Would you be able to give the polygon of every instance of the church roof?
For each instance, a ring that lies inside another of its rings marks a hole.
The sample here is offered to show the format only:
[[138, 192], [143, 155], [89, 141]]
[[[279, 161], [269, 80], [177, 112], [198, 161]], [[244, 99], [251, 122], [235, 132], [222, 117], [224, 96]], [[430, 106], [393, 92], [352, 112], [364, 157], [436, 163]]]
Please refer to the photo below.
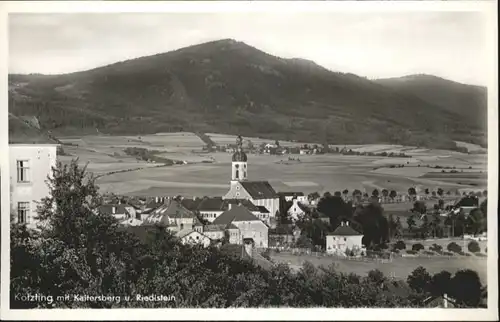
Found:
[[345, 225], [341, 225], [334, 230], [334, 232], [328, 234], [328, 235], [339, 236], [356, 236], [363, 235], [349, 226]]
[[260, 221], [256, 216], [251, 213], [248, 209], [243, 206], [234, 206], [229, 210], [224, 212], [212, 222], [214, 225], [218, 225], [229, 224], [233, 222], [244, 221]]
[[265, 181], [241, 181], [240, 183], [245, 190], [249, 193], [252, 198], [256, 200], [261, 199], [270, 199], [279, 198], [276, 192], [269, 182]]

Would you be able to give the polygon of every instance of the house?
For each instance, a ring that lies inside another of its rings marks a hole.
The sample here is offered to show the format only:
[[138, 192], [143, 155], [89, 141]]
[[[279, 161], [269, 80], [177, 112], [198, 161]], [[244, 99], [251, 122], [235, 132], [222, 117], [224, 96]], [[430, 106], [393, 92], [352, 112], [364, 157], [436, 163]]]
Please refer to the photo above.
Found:
[[110, 215], [114, 217], [119, 220], [123, 220], [133, 218], [137, 218], [135, 208], [126, 204], [107, 204], [105, 205], [101, 205], [98, 209], [99, 213], [102, 214]]
[[240, 206], [230, 206], [230, 209], [221, 214], [219, 217], [214, 220], [213, 224], [220, 225], [227, 225], [232, 224], [239, 229], [241, 238], [253, 238], [256, 247], [268, 248], [268, 226], [243, 206], [239, 205]]
[[293, 221], [297, 221], [298, 219], [306, 214], [308, 210], [306, 206], [305, 206], [297, 200], [299, 199], [293, 199], [292, 204], [288, 210], [287, 209], [287, 213]]
[[232, 223], [225, 225], [224, 224], [218, 225], [205, 225], [203, 228], [203, 233], [211, 239], [215, 241], [221, 240], [224, 238], [228, 238], [228, 242], [231, 244], [241, 244], [242, 239], [241, 238], [239, 229], [233, 224]]
[[15, 223], [26, 223], [27, 227], [32, 228], [36, 228], [37, 218], [37, 203], [46, 197], [50, 197], [50, 191], [46, 181], [48, 176], [52, 176], [52, 170], [56, 165], [58, 144], [9, 144], [10, 184], [10, 209]]
[[125, 219], [120, 222], [120, 225], [125, 226], [141, 226], [143, 223], [143, 221], [139, 219], [135, 218], [127, 218], [129, 219]]
[[293, 199], [297, 199], [300, 203], [307, 203], [308, 201], [307, 195], [306, 197], [303, 192], [278, 192], [277, 195], [281, 198], [282, 198], [288, 202], [291, 202]]
[[187, 244], [194, 245], [199, 244], [204, 246], [202, 247], [207, 247], [211, 244], [212, 240], [201, 232], [189, 228], [185, 228], [175, 233], [175, 236], [179, 238], [183, 244]]
[[349, 222], [342, 222], [340, 226], [336, 228], [334, 232], [330, 233], [326, 236], [326, 253], [345, 254], [349, 250], [353, 250], [353, 251], [362, 249], [362, 239], [363, 235], [355, 230], [349, 226]]
[[300, 235], [300, 229], [291, 225], [280, 225], [275, 228], [269, 229], [268, 233], [269, 237], [268, 238], [268, 242], [270, 247], [280, 247], [292, 245], [296, 241]]
[[256, 206], [258, 209], [258, 211], [254, 212], [252, 212], [255, 216], [268, 225], [268, 226], [271, 225], [270, 218], [270, 213], [268, 209], [266, 207], [262, 206]]
[[149, 216], [144, 219], [144, 225], [160, 225], [166, 227], [169, 231], [177, 232], [188, 228], [199, 232], [203, 232], [203, 225], [199, 221], [192, 211], [189, 210], [182, 206], [180, 200], [176, 199], [167, 199], [163, 205], [153, 211]]
[[248, 170], [247, 155], [242, 151], [240, 138], [237, 150], [232, 157], [231, 174], [230, 189], [223, 199], [243, 199], [250, 200], [255, 206], [264, 206], [269, 210], [271, 219], [273, 218], [279, 210], [279, 197], [268, 181], [248, 181]]

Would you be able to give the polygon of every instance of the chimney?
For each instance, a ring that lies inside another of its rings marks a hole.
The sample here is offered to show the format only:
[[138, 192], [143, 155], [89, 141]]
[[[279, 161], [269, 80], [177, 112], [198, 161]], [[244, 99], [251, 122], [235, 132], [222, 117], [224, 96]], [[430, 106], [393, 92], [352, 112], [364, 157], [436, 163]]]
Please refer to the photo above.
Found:
[[232, 203], [228, 203], [228, 210], [231, 210], [232, 208]]
[[112, 214], [115, 214], [116, 212], [116, 208], [114, 205], [112, 208]]
[[155, 197], [155, 202], [158, 203], [159, 202], [159, 198], [157, 197]]
[[347, 220], [346, 222], [346, 226], [349, 226], [349, 222]]

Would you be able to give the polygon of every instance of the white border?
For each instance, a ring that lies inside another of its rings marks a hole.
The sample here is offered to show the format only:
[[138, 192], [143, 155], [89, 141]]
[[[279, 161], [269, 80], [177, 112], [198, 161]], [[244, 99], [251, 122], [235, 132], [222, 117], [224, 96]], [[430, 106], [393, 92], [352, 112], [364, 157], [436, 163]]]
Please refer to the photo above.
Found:
[[[0, 2], [0, 69], [2, 73], [0, 83], [0, 107], [0, 151], [2, 230], [1, 244], [2, 248], [1, 293], [1, 319], [9, 319], [38, 320], [43, 319], [60, 320], [64, 319], [83, 320], [99, 319], [112, 320], [151, 320], [163, 317], [174, 320], [198, 319], [207, 320], [323, 320], [327, 319], [344, 320], [435, 320], [498, 320], [498, 301], [497, 251], [497, 204], [494, 199], [498, 194], [498, 111], [497, 18], [497, 1], [401, 1], [376, 1], [362, 2], [340, 1], [326, 2], [322, 1], [294, 2], [277, 1], [269, 2], [227, 2], [223, 1], [199, 2], [103, 2], [99, 1], [63, 2], [43, 2]], [[285, 309], [135, 309], [89, 310], [82, 309], [66, 310], [12, 310], [8, 309], [10, 256], [9, 237], [9, 209], [8, 158], [7, 76], [8, 72], [7, 63], [7, 17], [9, 12], [53, 13], [58, 12], [169, 12], [302, 12], [323, 12], [330, 10], [351, 12], [382, 11], [387, 12], [410, 11], [480, 11], [489, 14], [489, 23], [486, 32], [491, 40], [485, 58], [493, 63], [488, 85], [488, 176], [489, 207], [488, 276], [488, 309]]]

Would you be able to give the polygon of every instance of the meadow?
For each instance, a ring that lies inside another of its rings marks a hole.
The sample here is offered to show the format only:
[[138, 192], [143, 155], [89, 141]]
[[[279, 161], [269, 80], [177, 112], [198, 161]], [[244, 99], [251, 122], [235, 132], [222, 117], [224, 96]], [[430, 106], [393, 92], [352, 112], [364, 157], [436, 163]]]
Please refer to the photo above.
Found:
[[[80, 164], [88, 164], [88, 170], [103, 175], [97, 181], [103, 192], [142, 196], [166, 195], [213, 196], [226, 194], [229, 185], [230, 177], [231, 154], [222, 152], [207, 153], [202, 151], [204, 143], [199, 137], [192, 133], [159, 133], [154, 135], [132, 136], [85, 136], [77, 138], [59, 138], [63, 143], [68, 144], [63, 146], [66, 155], [59, 156], [59, 160], [65, 163], [78, 156]], [[332, 154], [318, 155], [290, 155], [299, 161], [290, 161], [286, 156], [248, 154], [249, 180], [268, 180], [277, 191], [330, 192], [359, 189], [370, 194], [373, 189], [387, 189], [405, 193], [409, 187], [436, 189], [480, 190], [486, 187], [486, 178], [462, 178], [458, 176], [444, 176], [435, 169], [419, 165], [461, 167], [467, 170], [470, 166], [477, 171], [486, 171], [486, 155], [474, 155], [442, 150], [434, 150], [396, 145], [368, 145], [344, 146], [361, 151], [405, 153], [413, 158], [397, 158]], [[183, 165], [157, 167], [161, 164], [137, 160], [123, 151], [129, 147], [137, 147], [159, 152], [158, 156], [187, 163]], [[218, 144], [235, 143], [235, 137], [221, 134], [206, 134]], [[244, 142], [249, 139], [255, 145], [275, 142], [257, 138], [244, 138]], [[301, 145], [304, 143], [279, 141], [282, 146]], [[390, 168], [390, 165], [406, 164], [404, 168]], [[472, 186], [465, 180], [475, 180]], [[135, 170], [126, 172], [108, 173], [126, 170]]]
[[345, 273], [352, 273], [360, 275], [367, 275], [370, 270], [378, 269], [387, 277], [392, 277], [405, 279], [411, 274], [413, 270], [419, 266], [424, 267], [430, 274], [434, 274], [444, 270], [448, 271], [452, 274], [459, 270], [466, 269], [471, 269], [478, 272], [483, 284], [487, 283], [487, 261], [486, 257], [465, 257], [459, 258], [433, 257], [429, 258], [425, 257], [415, 257], [395, 258], [390, 262], [384, 263], [373, 261], [357, 261], [333, 257], [318, 257], [311, 255], [294, 255], [287, 253], [276, 253], [272, 252], [270, 256], [274, 262], [288, 264], [291, 268], [296, 270], [301, 268], [303, 264], [307, 261], [316, 266], [323, 266], [327, 267], [328, 265], [335, 264], [337, 271]]

